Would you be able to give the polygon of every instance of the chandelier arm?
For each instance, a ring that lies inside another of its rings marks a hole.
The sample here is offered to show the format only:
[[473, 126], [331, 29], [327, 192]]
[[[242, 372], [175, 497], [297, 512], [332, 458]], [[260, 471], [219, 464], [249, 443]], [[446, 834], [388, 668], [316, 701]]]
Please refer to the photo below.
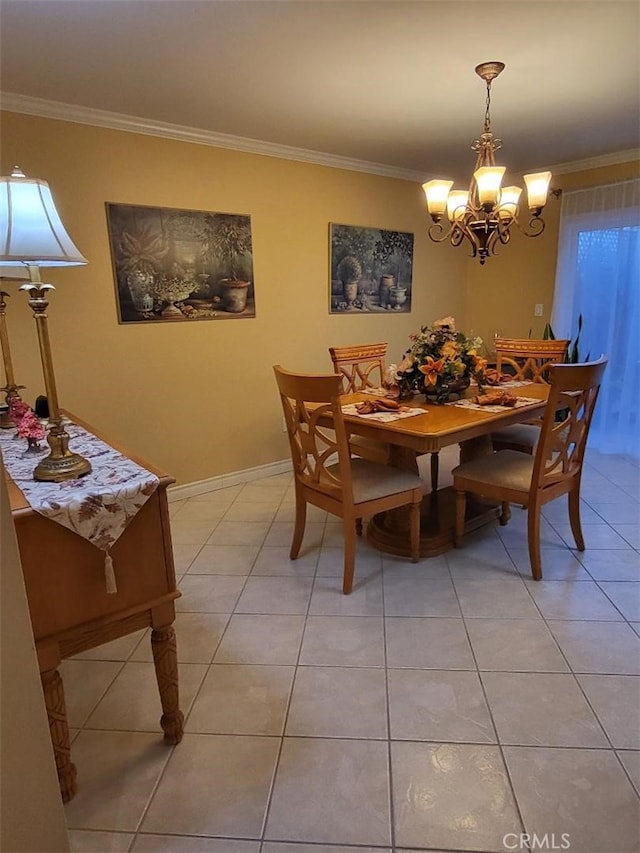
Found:
[[515, 221], [518, 225], [516, 217], [514, 218], [503, 222], [500, 218], [498, 221], [498, 226], [496, 232], [496, 236], [502, 244], [507, 244], [510, 239], [510, 232], [511, 226]]
[[505, 230], [497, 229], [492, 239], [491, 244], [492, 254], [496, 254], [495, 249], [496, 244], [498, 241], [505, 246], [510, 240], [510, 230], [508, 229]]
[[428, 230], [428, 235], [431, 240], [438, 243], [444, 242], [449, 239], [453, 242], [456, 225], [452, 224], [450, 228], [445, 233], [445, 227], [439, 222], [431, 224]]
[[457, 247], [461, 245], [465, 238], [469, 241], [472, 252], [471, 257], [475, 258], [478, 254], [479, 244], [472, 230], [470, 229], [465, 221], [460, 221], [455, 223], [454, 233], [452, 236], [451, 242], [454, 247]]
[[514, 220], [519, 230], [524, 236], [531, 237], [535, 237], [539, 236], [544, 232], [546, 225], [545, 221], [539, 216], [534, 215], [530, 219], [526, 226], [521, 226], [517, 220]]

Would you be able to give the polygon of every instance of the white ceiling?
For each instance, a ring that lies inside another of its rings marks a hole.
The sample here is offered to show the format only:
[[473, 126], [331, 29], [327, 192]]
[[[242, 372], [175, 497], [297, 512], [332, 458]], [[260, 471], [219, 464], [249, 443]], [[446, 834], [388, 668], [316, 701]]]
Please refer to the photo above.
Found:
[[157, 123], [209, 133], [248, 139], [383, 165], [407, 177], [467, 177], [475, 161], [469, 145], [482, 131], [486, 88], [473, 69], [479, 62], [498, 59], [508, 66], [492, 88], [492, 130], [505, 141], [498, 161], [522, 172], [639, 148], [639, 9], [637, 0], [445, 0], [377, 0], [118, 0], [0, 0], [0, 82], [4, 107], [37, 112], [44, 106], [38, 99], [74, 106], [76, 121], [96, 110], [135, 118], [149, 133]]

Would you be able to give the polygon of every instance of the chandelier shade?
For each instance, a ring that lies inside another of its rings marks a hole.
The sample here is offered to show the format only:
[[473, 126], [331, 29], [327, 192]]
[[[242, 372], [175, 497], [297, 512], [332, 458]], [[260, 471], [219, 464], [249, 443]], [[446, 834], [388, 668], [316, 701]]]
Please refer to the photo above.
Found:
[[[507, 167], [495, 165], [495, 153], [503, 143], [491, 133], [490, 116], [491, 83], [504, 69], [504, 63], [493, 61], [478, 65], [474, 71], [485, 81], [487, 93], [483, 134], [472, 144], [472, 150], [477, 151], [476, 167], [471, 179], [468, 191], [453, 189], [453, 180], [432, 180], [423, 184], [428, 210], [433, 222], [429, 229], [429, 237], [435, 242], [449, 241], [453, 246], [459, 246], [466, 240], [471, 246], [472, 257], [479, 257], [481, 266], [495, 251], [497, 245], [509, 243], [511, 226], [515, 224], [522, 233], [530, 237], [539, 236], [544, 230], [545, 224], [541, 214], [546, 202], [551, 175], [549, 171], [525, 175], [529, 221], [524, 227], [520, 222], [522, 189], [516, 186], [500, 187]], [[450, 226], [447, 231], [441, 222], [445, 213]]]

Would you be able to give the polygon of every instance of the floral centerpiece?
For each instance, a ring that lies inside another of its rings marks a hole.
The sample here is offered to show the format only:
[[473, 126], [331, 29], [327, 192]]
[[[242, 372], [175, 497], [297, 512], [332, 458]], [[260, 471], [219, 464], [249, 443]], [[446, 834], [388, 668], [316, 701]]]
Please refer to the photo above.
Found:
[[483, 343], [479, 337], [469, 338], [462, 332], [456, 330], [454, 317], [446, 317], [421, 328], [420, 332], [411, 334], [412, 345], [406, 352], [398, 369], [397, 375], [402, 395], [407, 395], [413, 392], [421, 392], [438, 403], [446, 402], [453, 394], [461, 394], [469, 385], [472, 376], [481, 375], [486, 367], [486, 360], [478, 354]]

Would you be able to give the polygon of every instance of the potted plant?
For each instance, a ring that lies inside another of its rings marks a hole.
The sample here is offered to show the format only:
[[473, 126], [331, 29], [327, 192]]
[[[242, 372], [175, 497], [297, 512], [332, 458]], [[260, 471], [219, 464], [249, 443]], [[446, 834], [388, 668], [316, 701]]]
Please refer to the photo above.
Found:
[[346, 255], [339, 263], [337, 269], [338, 278], [342, 281], [344, 298], [349, 307], [353, 305], [358, 293], [358, 286], [362, 273], [361, 265], [357, 258], [351, 255]]
[[209, 221], [210, 237], [210, 251], [219, 262], [226, 275], [218, 281], [221, 287], [224, 309], [232, 313], [241, 313], [246, 307], [248, 290], [251, 282], [247, 276], [251, 271], [251, 234], [249, 217], [224, 214], [214, 214]]

